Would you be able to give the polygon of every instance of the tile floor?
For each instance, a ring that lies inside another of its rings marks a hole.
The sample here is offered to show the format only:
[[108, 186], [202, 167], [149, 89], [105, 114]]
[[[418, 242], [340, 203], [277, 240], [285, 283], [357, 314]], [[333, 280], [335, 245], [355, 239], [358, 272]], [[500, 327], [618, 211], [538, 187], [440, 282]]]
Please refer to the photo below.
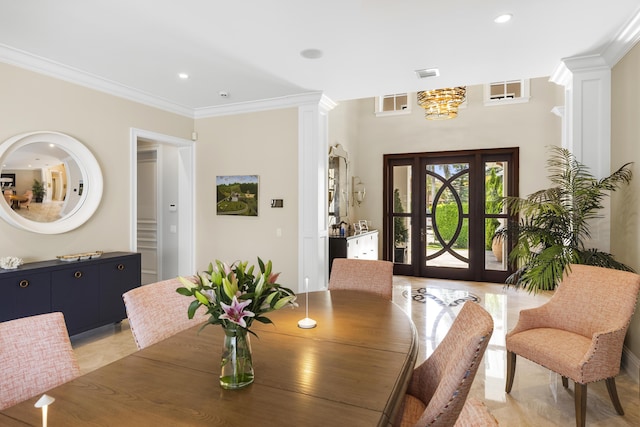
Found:
[[23, 206], [19, 209], [15, 209], [14, 212], [27, 219], [38, 222], [52, 222], [60, 219], [60, 215], [64, 201], [48, 201], [41, 203], [37, 203], [33, 200], [28, 207]]
[[[545, 369], [522, 358], [518, 358], [515, 380], [511, 394], [504, 393], [506, 356], [504, 346], [504, 334], [515, 325], [520, 309], [539, 306], [547, 300], [549, 295], [530, 295], [525, 292], [506, 289], [500, 284], [466, 282], [396, 276], [394, 280], [394, 301], [410, 314], [417, 328], [420, 339], [419, 363], [427, 357], [446, 333], [462, 303], [467, 300], [476, 299], [492, 314], [495, 323], [494, 332], [471, 390], [471, 395], [483, 400], [502, 426], [517, 427], [575, 426], [572, 383], [567, 390], [562, 387], [561, 378]], [[71, 338], [83, 373], [90, 371], [120, 358], [137, 350], [126, 320], [119, 325], [103, 327]], [[640, 393], [638, 384], [623, 372], [616, 380], [619, 396], [625, 412], [624, 416], [617, 415], [610, 401], [604, 382], [588, 385], [587, 426], [640, 426]]]

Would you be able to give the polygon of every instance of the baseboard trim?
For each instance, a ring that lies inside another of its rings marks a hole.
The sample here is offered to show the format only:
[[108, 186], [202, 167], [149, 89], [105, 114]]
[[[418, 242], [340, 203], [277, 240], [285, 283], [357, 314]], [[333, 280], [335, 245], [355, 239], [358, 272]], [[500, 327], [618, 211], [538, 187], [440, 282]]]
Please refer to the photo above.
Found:
[[637, 383], [640, 383], [640, 359], [633, 354], [625, 345], [624, 345], [622, 355], [621, 368], [625, 373], [629, 375], [631, 379]]

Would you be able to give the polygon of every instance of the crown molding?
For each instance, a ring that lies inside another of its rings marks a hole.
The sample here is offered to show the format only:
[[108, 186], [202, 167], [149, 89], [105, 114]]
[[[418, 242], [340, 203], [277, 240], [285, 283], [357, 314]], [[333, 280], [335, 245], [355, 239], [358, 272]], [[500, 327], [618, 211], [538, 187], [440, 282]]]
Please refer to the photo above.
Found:
[[298, 107], [303, 105], [312, 104], [316, 105], [322, 103], [324, 106], [333, 104], [332, 108], [336, 105], [320, 91], [304, 93], [262, 100], [237, 103], [220, 106], [215, 106], [195, 109], [194, 118], [198, 119], [202, 118], [241, 114], [268, 110]]
[[63, 64], [40, 57], [24, 51], [0, 44], [0, 61], [12, 65], [92, 89], [177, 114], [188, 117], [193, 118], [193, 109], [185, 106], [179, 105], [107, 79], [95, 75]]
[[638, 9], [616, 34], [614, 38], [605, 45], [598, 52], [591, 54], [578, 55], [562, 59], [560, 63], [556, 67], [549, 80], [557, 84], [565, 86], [571, 82], [573, 72], [580, 70], [593, 70], [606, 68], [611, 70], [640, 40], [640, 9]]
[[616, 35], [603, 50], [602, 55], [611, 68], [618, 63], [640, 40], [640, 7], [630, 18], [625, 25], [621, 27], [620, 31]]
[[335, 107], [335, 103], [318, 91], [262, 100], [200, 108], [194, 108], [183, 106], [101, 77], [24, 51], [0, 44], [0, 61], [15, 66], [115, 96], [190, 118], [194, 119], [237, 114], [293, 107], [309, 104], [317, 104], [321, 103], [324, 108], [331, 109]]

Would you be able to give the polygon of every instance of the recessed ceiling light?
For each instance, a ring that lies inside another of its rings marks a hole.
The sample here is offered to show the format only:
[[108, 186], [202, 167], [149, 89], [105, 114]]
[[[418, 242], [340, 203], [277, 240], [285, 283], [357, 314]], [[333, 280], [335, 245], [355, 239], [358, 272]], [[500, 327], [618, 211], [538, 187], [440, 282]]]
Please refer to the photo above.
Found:
[[322, 57], [324, 53], [320, 50], [311, 48], [313, 49], [306, 49], [300, 52], [300, 55], [305, 58], [310, 59], [318, 59]]
[[494, 20], [495, 23], [505, 23], [511, 20], [512, 16], [512, 14], [504, 14], [497, 16]]
[[187, 73], [181, 72], [183, 73], [179, 73], [178, 76], [181, 79], [185, 80], [189, 78], [189, 75]]

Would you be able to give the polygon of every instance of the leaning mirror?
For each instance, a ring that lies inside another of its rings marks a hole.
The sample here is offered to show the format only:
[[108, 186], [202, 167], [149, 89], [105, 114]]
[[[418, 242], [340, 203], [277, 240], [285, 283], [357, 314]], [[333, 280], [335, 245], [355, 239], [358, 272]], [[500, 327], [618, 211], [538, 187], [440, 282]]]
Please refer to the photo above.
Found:
[[328, 188], [329, 216], [334, 216], [337, 224], [340, 222], [340, 218], [348, 215], [349, 196], [348, 181], [348, 153], [339, 143], [329, 149]]
[[25, 230], [45, 234], [58, 234], [72, 230], [83, 224], [94, 214], [102, 198], [103, 182], [100, 166], [91, 152], [78, 140], [68, 135], [57, 132], [42, 131], [22, 134], [13, 137], [0, 144], [0, 184], [5, 201], [0, 201], [0, 216], [9, 223]]

